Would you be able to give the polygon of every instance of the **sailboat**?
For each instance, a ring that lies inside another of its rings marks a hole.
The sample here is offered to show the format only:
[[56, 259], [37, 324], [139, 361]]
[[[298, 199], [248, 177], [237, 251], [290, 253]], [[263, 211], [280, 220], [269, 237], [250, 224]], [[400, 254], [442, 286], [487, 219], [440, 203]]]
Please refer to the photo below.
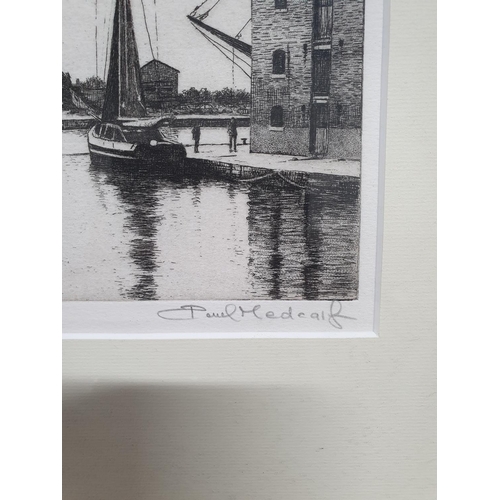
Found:
[[101, 120], [88, 132], [88, 143], [91, 159], [94, 164], [104, 163], [122, 166], [130, 165], [159, 166], [167, 165], [172, 166], [182, 165], [186, 156], [186, 151], [183, 145], [179, 143], [173, 135], [164, 132], [169, 123], [169, 118], [147, 119], [140, 74], [140, 66], [134, 30], [130, 0], [116, 0], [111, 44], [109, 58], [110, 63]]

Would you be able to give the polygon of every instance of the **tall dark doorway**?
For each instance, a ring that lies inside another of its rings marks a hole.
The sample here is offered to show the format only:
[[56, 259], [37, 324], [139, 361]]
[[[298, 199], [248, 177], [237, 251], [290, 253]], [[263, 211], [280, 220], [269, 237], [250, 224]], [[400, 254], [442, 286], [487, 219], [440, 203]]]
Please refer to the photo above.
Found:
[[313, 92], [315, 96], [328, 96], [330, 92], [331, 66], [331, 50], [326, 50], [314, 50], [313, 57]]

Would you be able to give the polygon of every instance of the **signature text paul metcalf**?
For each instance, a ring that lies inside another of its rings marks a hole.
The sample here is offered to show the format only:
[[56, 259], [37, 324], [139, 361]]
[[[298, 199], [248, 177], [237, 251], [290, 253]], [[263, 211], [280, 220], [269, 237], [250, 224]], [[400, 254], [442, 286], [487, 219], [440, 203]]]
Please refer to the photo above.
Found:
[[177, 308], [165, 309], [158, 312], [159, 317], [166, 320], [179, 321], [184, 321], [206, 319], [223, 319], [232, 321], [238, 323], [250, 319], [263, 321], [267, 320], [272, 321], [292, 321], [311, 320], [321, 322], [326, 322], [336, 329], [342, 329], [341, 320], [354, 320], [356, 319], [342, 314], [342, 304], [338, 301], [332, 301], [327, 309], [310, 312], [302, 311], [292, 305], [285, 309], [281, 309], [264, 306], [259, 304], [245, 307], [231, 303], [226, 304], [223, 309], [217, 311], [208, 309], [200, 305], [183, 305]]

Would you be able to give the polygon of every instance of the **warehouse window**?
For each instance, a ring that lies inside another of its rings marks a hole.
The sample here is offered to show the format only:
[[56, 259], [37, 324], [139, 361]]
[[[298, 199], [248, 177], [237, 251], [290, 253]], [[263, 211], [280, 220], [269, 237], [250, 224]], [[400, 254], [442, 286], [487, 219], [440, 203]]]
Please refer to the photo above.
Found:
[[273, 52], [273, 74], [278, 74], [283, 75], [285, 74], [286, 66], [286, 54], [284, 50], [279, 49]]
[[287, 8], [287, 0], [275, 0], [275, 9], [278, 10], [286, 10]]
[[274, 106], [271, 110], [271, 127], [284, 127], [283, 109], [281, 106]]

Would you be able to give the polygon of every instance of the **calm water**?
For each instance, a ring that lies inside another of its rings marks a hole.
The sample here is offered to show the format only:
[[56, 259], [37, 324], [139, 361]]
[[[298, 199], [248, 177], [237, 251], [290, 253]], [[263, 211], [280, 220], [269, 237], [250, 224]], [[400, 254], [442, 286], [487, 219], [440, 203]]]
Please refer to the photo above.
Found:
[[356, 298], [358, 285], [357, 269], [359, 230], [359, 179], [344, 180], [323, 176], [311, 177], [311, 189], [307, 191], [252, 184], [243, 184], [199, 178], [168, 178], [151, 175], [145, 176], [92, 166], [87, 151], [86, 134], [79, 131], [63, 131], [63, 300], [140, 300], [173, 299], [219, 300], [230, 299], [313, 299]]

